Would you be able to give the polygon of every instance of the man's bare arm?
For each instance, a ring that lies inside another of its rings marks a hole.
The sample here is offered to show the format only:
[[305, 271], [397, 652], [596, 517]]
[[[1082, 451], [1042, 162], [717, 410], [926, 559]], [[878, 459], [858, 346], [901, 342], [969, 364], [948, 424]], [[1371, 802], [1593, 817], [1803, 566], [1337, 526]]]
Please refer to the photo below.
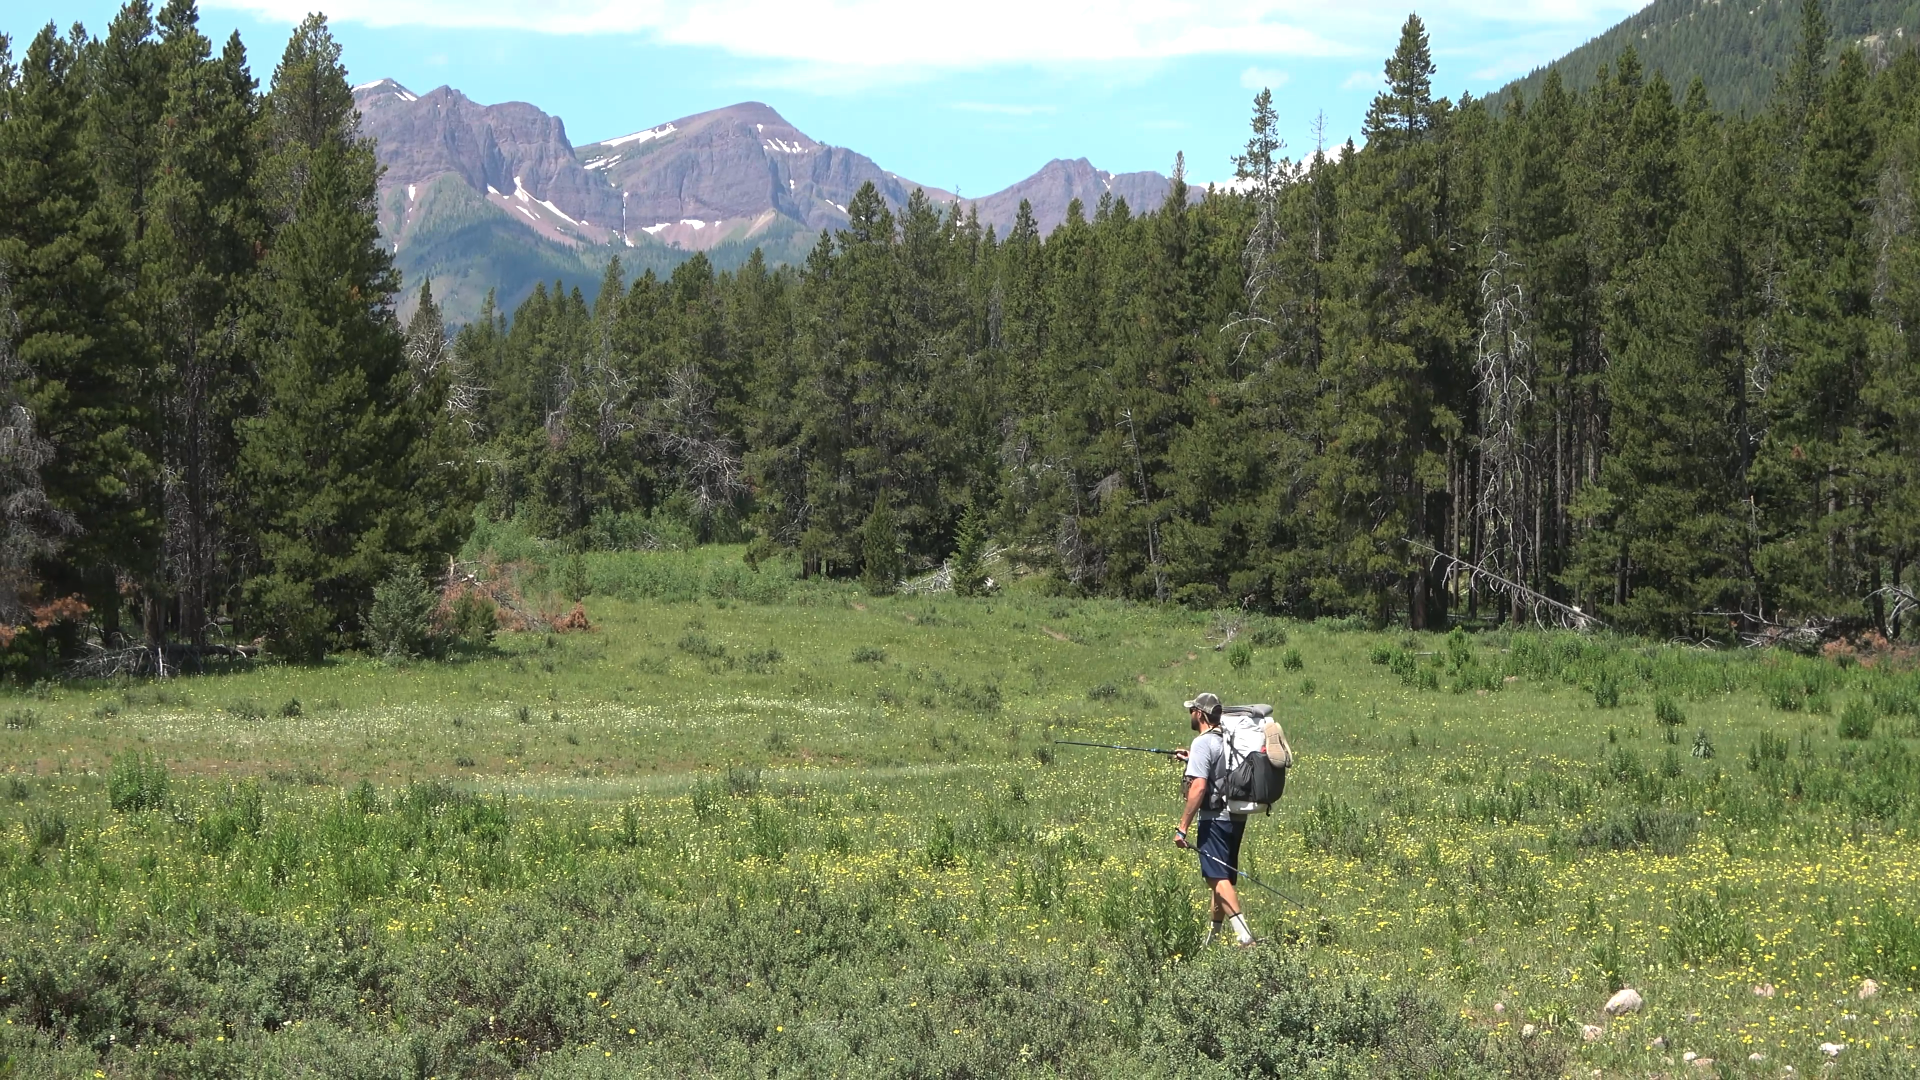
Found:
[[1185, 836], [1203, 803], [1208, 783], [1205, 778], [1189, 778], [1187, 788], [1184, 808], [1177, 831], [1176, 845], [1186, 847]]

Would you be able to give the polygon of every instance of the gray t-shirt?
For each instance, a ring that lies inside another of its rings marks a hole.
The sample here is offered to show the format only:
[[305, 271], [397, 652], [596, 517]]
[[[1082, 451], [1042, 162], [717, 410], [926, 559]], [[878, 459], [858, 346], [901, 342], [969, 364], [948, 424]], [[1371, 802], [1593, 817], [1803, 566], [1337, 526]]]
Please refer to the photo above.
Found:
[[[1211, 779], [1217, 771], [1220, 775], [1220, 781], [1224, 782], [1225, 776], [1226, 750], [1224, 736], [1215, 732], [1209, 732], [1194, 739], [1190, 746], [1184, 776], [1190, 779]], [[1234, 816], [1225, 810], [1211, 811], [1206, 808], [1206, 799], [1197, 814], [1198, 819], [1227, 820]]]

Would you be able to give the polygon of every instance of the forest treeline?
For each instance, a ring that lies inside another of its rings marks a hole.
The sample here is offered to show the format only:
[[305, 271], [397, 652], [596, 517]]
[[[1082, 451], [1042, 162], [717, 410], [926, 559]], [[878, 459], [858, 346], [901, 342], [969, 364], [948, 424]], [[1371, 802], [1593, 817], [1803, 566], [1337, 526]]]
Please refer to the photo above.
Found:
[[[1910, 581], [1920, 523], [1920, 280], [1913, 211], [1920, 147], [1920, 61], [1909, 52], [1873, 72], [1858, 52], [1823, 62], [1828, 32], [1818, 3], [1804, 5], [1801, 52], [1761, 116], [1720, 115], [1696, 82], [1681, 94], [1626, 53], [1580, 94], [1550, 76], [1535, 99], [1436, 99], [1425, 29], [1409, 19], [1358, 149], [1351, 144], [1285, 160], [1270, 94], [1257, 100], [1239, 185], [1192, 204], [1179, 178], [1164, 204], [1140, 215], [1113, 198], [1076, 211], [1043, 241], [1026, 215], [1004, 236], [918, 198], [895, 215], [869, 190], [799, 268], [715, 274], [700, 259], [624, 291], [612, 271], [592, 309], [560, 287], [464, 328], [453, 346], [458, 364], [479, 387], [475, 437], [491, 448], [489, 513], [526, 516], [545, 535], [618, 546], [645, 538], [650, 515], [800, 554], [810, 568], [887, 580], [946, 558], [967, 515], [1070, 588], [1111, 595], [1444, 625], [1450, 616], [1534, 617], [1551, 598], [1630, 629], [1694, 636], [1813, 618], [1890, 631], [1887, 586]], [[1486, 571], [1462, 575], [1440, 552]]]
[[308, 659], [356, 638], [372, 587], [400, 565], [445, 558], [470, 529], [480, 476], [460, 427], [447, 415], [448, 373], [409, 348], [391, 304], [400, 283], [373, 217], [377, 163], [359, 125], [337, 45], [318, 16], [298, 28], [262, 94], [237, 34], [218, 49], [199, 30], [192, 0], [173, 0], [157, 13], [138, 0], [122, 8], [103, 37], [45, 27], [18, 54], [0, 50], [0, 316], [0, 579], [0, 659], [19, 677], [39, 675], [85, 648], [148, 650], [172, 641], [197, 651], [264, 633], [282, 655]]
[[1631, 630], [1696, 637], [1808, 621], [1896, 633], [1920, 528], [1920, 246], [1913, 217], [1920, 162], [1920, 57], [1824, 59], [1828, 30], [1817, 0], [1804, 2], [1800, 49], [1766, 110], [1747, 118], [1716, 112], [1698, 80], [1681, 93], [1626, 52], [1577, 93], [1550, 74], [1535, 97], [1436, 98], [1426, 30], [1410, 18], [1365, 123], [1365, 141], [1287, 158], [1270, 93], [1258, 97], [1237, 184], [1194, 201], [1181, 174], [1158, 208], [1102, 197], [1042, 238], [1025, 210], [1005, 236], [919, 194], [897, 209], [866, 188], [800, 265], [721, 272], [697, 255], [663, 279], [610, 266], [593, 304], [562, 283], [447, 334], [426, 287], [406, 326], [393, 315], [398, 282], [373, 220], [374, 168], [325, 22], [304, 23], [261, 94], [236, 38], [216, 55], [179, 0], [152, 18], [135, 2], [99, 40], [45, 31], [9, 66], [0, 140], [0, 259], [8, 285], [5, 565], [16, 651], [76, 649], [79, 637], [199, 642], [224, 625], [303, 657], [356, 643], [374, 583], [406, 566], [437, 574], [479, 515], [578, 549], [746, 541], [751, 561], [790, 553], [811, 573], [865, 577], [874, 588], [993, 546], [1071, 592], [1442, 627], [1455, 617], [1597, 619]]

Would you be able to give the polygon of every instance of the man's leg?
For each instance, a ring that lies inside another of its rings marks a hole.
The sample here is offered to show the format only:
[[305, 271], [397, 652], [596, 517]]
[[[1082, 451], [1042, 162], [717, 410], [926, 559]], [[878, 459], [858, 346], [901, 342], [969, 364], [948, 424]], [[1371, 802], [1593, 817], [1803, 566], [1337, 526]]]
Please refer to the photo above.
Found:
[[1213, 882], [1213, 911], [1216, 928], [1223, 919], [1231, 923], [1238, 942], [1243, 945], [1252, 944], [1254, 940], [1241, 909], [1236, 888], [1230, 879], [1221, 879]]
[[1231, 879], [1218, 879], [1211, 882], [1213, 893], [1213, 912], [1216, 921], [1223, 921], [1240, 913], [1240, 905], [1234, 883]]

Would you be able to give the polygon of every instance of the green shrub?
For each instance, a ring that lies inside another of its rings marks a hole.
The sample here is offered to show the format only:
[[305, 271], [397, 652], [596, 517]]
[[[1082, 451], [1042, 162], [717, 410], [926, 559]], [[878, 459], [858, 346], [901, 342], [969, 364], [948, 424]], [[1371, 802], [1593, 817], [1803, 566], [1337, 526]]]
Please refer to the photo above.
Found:
[[989, 542], [985, 517], [974, 504], [969, 503], [962, 517], [956, 537], [955, 549], [950, 562], [952, 587], [955, 594], [964, 597], [984, 596], [990, 589], [991, 580], [986, 570], [985, 559]]
[[[1455, 1011], [1413, 991], [1380, 990], [1364, 977], [1309, 973], [1305, 960], [1294, 951], [1270, 945], [1257, 951], [1223, 950], [1171, 969], [1166, 990], [1153, 996], [1141, 1028], [1141, 1053], [1150, 1075], [1189, 1077], [1372, 1077], [1381, 1080], [1425, 1080], [1432, 1077], [1488, 1080], [1503, 1073], [1490, 1058], [1488, 1041]], [[1560, 1062], [1554, 1060], [1536, 1075], [1558, 1075]]]
[[944, 817], [935, 817], [923, 848], [923, 855], [927, 865], [937, 870], [952, 866], [956, 859], [957, 839], [953, 824]]
[[277, 573], [251, 578], [246, 585], [248, 618], [255, 629], [264, 637], [268, 654], [298, 663], [314, 663], [322, 659], [327, 651], [329, 630], [327, 613], [314, 594], [310, 583], [287, 578]]
[[905, 574], [906, 570], [897, 522], [888, 501], [883, 498], [878, 500], [862, 527], [861, 538], [862, 572], [861, 578], [864, 588], [873, 595], [890, 594]]
[[570, 601], [579, 603], [592, 593], [592, 584], [586, 559], [583, 553], [575, 550], [563, 563], [561, 578], [561, 592]]
[[749, 651], [744, 658], [745, 665], [749, 671], [758, 674], [771, 674], [784, 660], [784, 655], [780, 649], [770, 646], [765, 648]]
[[1683, 896], [1673, 905], [1667, 948], [1680, 963], [1693, 965], [1738, 958], [1748, 937], [1746, 921], [1734, 910], [1731, 898], [1723, 889], [1714, 892], [1698, 891]]
[[1761, 771], [1770, 765], [1783, 763], [1787, 760], [1788, 740], [1783, 736], [1776, 735], [1771, 732], [1763, 731], [1749, 748], [1748, 759], [1750, 771]]
[[1690, 753], [1692, 757], [1703, 759], [1710, 759], [1714, 757], [1716, 751], [1707, 731], [1703, 727], [1697, 733]]
[[1898, 910], [1883, 900], [1871, 906], [1862, 921], [1848, 931], [1847, 946], [1851, 973], [1873, 977], [1878, 981], [1910, 990], [1920, 990], [1920, 918]]
[[14, 709], [9, 711], [5, 719], [5, 727], [9, 730], [18, 730], [22, 731], [33, 730], [38, 726], [39, 720], [38, 714], [33, 709]]
[[194, 825], [195, 835], [204, 851], [214, 855], [225, 855], [241, 836], [258, 836], [264, 821], [264, 805], [262, 795], [257, 782], [247, 781], [229, 785], [225, 793], [209, 808], [200, 814]]
[[1323, 792], [1308, 811], [1301, 816], [1301, 833], [1306, 847], [1312, 851], [1364, 860], [1378, 855], [1384, 847], [1385, 835], [1381, 826], [1363, 816], [1361, 812]]
[[1270, 619], [1260, 619], [1254, 623], [1250, 636], [1252, 642], [1255, 646], [1263, 648], [1272, 648], [1286, 645], [1288, 638], [1285, 628], [1277, 622]]
[[1302, 655], [1297, 648], [1289, 648], [1282, 656], [1282, 667], [1286, 670], [1293, 673], [1304, 669], [1304, 661]]
[[370, 650], [376, 655], [389, 658], [417, 657], [427, 651], [433, 632], [433, 613], [437, 603], [437, 596], [418, 567], [410, 563], [402, 563], [374, 590], [372, 603], [365, 620], [365, 633]]
[[1685, 717], [1675, 699], [1664, 693], [1656, 696], [1655, 705], [1655, 718], [1659, 724], [1668, 729], [1673, 729], [1685, 724]]
[[33, 814], [27, 822], [27, 831], [32, 854], [38, 856], [44, 852], [59, 849], [65, 846], [69, 836], [70, 828], [67, 818], [62, 811], [56, 809]]
[[708, 660], [723, 661], [729, 659], [725, 646], [708, 638], [701, 629], [689, 629], [677, 643], [677, 647], [683, 652], [695, 657]]
[[961, 707], [971, 712], [982, 714], [995, 714], [1002, 708], [1004, 700], [1001, 688], [996, 683], [987, 682], [979, 684], [964, 684], [954, 687], [950, 692], [951, 699]]
[[1862, 740], [1871, 738], [1875, 729], [1877, 717], [1867, 700], [1857, 697], [1849, 700], [1842, 711], [1837, 724], [1837, 733], [1841, 739]]
[[1656, 808], [1639, 807], [1617, 812], [1598, 822], [1591, 822], [1581, 828], [1577, 842], [1579, 847], [1629, 851], [1646, 846], [1661, 855], [1678, 855], [1687, 849], [1699, 827], [1699, 816], [1691, 812]]
[[1609, 668], [1603, 668], [1593, 682], [1593, 697], [1597, 707], [1610, 710], [1619, 706], [1621, 691], [1619, 677]]
[[484, 647], [491, 643], [499, 628], [497, 606], [491, 598], [477, 591], [469, 590], [458, 595], [450, 608], [447, 631], [460, 642], [471, 647]]
[[1241, 638], [1232, 643], [1227, 652], [1227, 659], [1231, 668], [1236, 671], [1245, 671], [1252, 662], [1254, 649], [1251, 641]]
[[170, 778], [165, 765], [158, 756], [144, 752], [131, 752], [113, 757], [107, 781], [110, 806], [117, 812], [140, 812], [160, 809], [166, 804]]
[[856, 663], [884, 663], [888, 657], [885, 649], [874, 646], [859, 646], [854, 649], [851, 655], [851, 662]]
[[1191, 898], [1192, 877], [1170, 866], [1135, 875], [1123, 874], [1107, 879], [1094, 916], [1123, 956], [1135, 970], [1157, 970], [1178, 957], [1191, 956], [1199, 949], [1202, 927]]
[[1120, 689], [1112, 683], [1102, 683], [1090, 688], [1087, 692], [1088, 699], [1095, 702], [1110, 703], [1118, 700], [1121, 695]]

